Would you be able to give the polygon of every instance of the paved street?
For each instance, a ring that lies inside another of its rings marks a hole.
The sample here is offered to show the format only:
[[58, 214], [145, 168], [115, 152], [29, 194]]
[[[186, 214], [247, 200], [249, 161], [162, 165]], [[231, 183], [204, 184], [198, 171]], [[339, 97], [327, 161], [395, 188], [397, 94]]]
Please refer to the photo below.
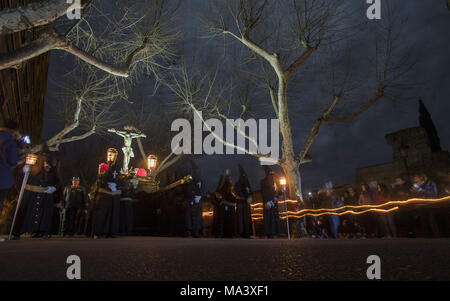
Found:
[[69, 255], [78, 255], [81, 259], [82, 280], [216, 280], [287, 281], [310, 280], [366, 280], [366, 260], [369, 255], [377, 255], [381, 257], [382, 280], [450, 280], [450, 240], [401, 239], [397, 240], [291, 240], [230, 240], [133, 237], [129, 238], [95, 240], [82, 238], [68, 239], [56, 238], [46, 241], [39, 239], [25, 239], [0, 244], [0, 280], [66, 280], [66, 260]]

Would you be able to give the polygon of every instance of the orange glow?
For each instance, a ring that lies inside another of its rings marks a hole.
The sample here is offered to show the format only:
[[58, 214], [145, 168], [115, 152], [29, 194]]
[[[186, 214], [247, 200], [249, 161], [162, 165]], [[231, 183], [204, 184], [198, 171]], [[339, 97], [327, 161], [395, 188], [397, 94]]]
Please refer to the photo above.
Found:
[[109, 148], [107, 151], [107, 161], [108, 163], [113, 162], [115, 162], [117, 158], [118, 154], [118, 151], [117, 150], [113, 148]]
[[285, 186], [287, 185], [287, 181], [286, 178], [281, 178], [280, 181], [280, 185]]
[[[336, 215], [338, 216], [350, 214], [355, 215], [360, 215], [371, 212], [384, 213], [389, 213], [398, 210], [401, 206], [413, 204], [430, 204], [439, 203], [447, 201], [450, 201], [450, 196], [438, 199], [423, 199], [415, 198], [404, 201], [392, 201], [384, 204], [378, 205], [349, 206], [344, 206], [339, 208], [331, 209], [324, 208], [320, 209], [304, 209], [296, 212], [288, 211], [280, 212], [280, 215], [285, 215], [280, 218], [282, 219], [286, 219], [286, 214], [288, 218], [296, 218], [300, 219], [306, 216], [310, 216], [317, 217], [325, 215]], [[263, 203], [257, 203], [251, 205], [253, 212], [261, 212], [263, 209]], [[252, 213], [252, 218], [256, 221], [263, 219], [263, 214], [259, 213]], [[203, 212], [203, 217], [213, 216], [213, 211], [208, 212]], [[287, 200], [286, 203], [298, 203], [294, 200]], [[396, 206], [389, 209], [381, 209], [390, 206]], [[359, 209], [364, 209], [361, 211], [354, 211]], [[285, 202], [279, 202], [279, 204], [283, 204]], [[347, 211], [339, 212], [343, 210]]]
[[147, 166], [149, 170], [153, 170], [156, 167], [157, 163], [157, 157], [154, 155], [149, 155], [147, 159]]
[[28, 154], [26, 157], [26, 165], [34, 166], [37, 163], [38, 157], [36, 154]]

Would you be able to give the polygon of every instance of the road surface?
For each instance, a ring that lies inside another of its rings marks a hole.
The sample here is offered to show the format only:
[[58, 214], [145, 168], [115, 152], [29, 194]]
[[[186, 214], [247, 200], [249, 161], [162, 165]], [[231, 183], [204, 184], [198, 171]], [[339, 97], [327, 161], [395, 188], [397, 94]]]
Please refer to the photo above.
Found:
[[333, 240], [296, 239], [289, 241], [285, 239], [275, 240], [256, 239], [252, 240], [191, 239], [177, 238], [132, 237], [128, 238], [106, 239], [97, 240], [82, 238], [25, 239], [0, 243], [0, 280], [66, 280], [67, 256], [76, 255], [81, 259], [81, 270], [82, 280], [142, 280], [146, 281], [161, 280], [193, 281], [200, 280], [229, 281], [292, 281], [315, 280], [367, 280], [366, 271], [369, 266], [366, 262], [369, 255], [378, 255], [381, 260], [381, 274], [383, 280], [450, 280], [450, 239], [415, 239]]

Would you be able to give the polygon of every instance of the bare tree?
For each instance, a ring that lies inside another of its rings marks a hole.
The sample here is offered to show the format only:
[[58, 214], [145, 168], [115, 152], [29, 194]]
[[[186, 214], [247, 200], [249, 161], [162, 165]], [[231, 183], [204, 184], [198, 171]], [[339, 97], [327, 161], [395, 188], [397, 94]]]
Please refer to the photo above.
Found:
[[81, 2], [81, 6], [76, 8], [83, 9], [80, 20], [68, 20], [65, 15], [70, 5], [62, 0], [48, 0], [38, 3], [32, 3], [16, 9], [4, 9], [0, 11], [0, 34], [8, 34], [41, 26], [39, 38], [17, 50], [0, 56], [0, 70], [20, 67], [21, 63], [52, 50], [61, 50], [90, 65], [114, 76], [127, 78], [135, 73], [154, 72], [162, 66], [162, 60], [170, 56], [170, 47], [176, 36], [168, 26], [173, 16], [178, 9], [179, 2], [174, 6], [168, 4], [166, 0], [124, 1], [85, 0]]
[[60, 145], [86, 139], [92, 135], [106, 132], [107, 128], [118, 124], [123, 120], [123, 116], [120, 116], [118, 107], [125, 97], [123, 90], [118, 89], [117, 85], [101, 72], [88, 72], [84, 70], [81, 67], [69, 73], [55, 82], [58, 86], [57, 91], [51, 91], [48, 106], [50, 110], [47, 114], [47, 120], [51, 120], [55, 124], [63, 123], [64, 127], [55, 135], [43, 143], [35, 146], [31, 150], [32, 154], [38, 152], [43, 148], [45, 142], [50, 151], [59, 151]]
[[[66, 74], [58, 79], [57, 84], [61, 88], [57, 97], [60, 101], [51, 104], [56, 108], [55, 113], [56, 118], [64, 121], [65, 127], [45, 143], [51, 151], [57, 151], [61, 144], [82, 140], [96, 133], [102, 133], [105, 128], [119, 122], [114, 110], [120, 102], [128, 100], [128, 90], [143, 77], [154, 77], [157, 83], [164, 69], [170, 68], [170, 61], [173, 55], [173, 44], [179, 36], [170, 24], [180, 5], [179, 1], [154, 0], [136, 1], [126, 0], [116, 1], [94, 0], [82, 1], [80, 6], [71, 7], [83, 9], [80, 20], [70, 20], [65, 16], [70, 5], [65, 0], [47, 0], [14, 9], [4, 9], [0, 11], [0, 34], [9, 34], [23, 30], [38, 29], [37, 39], [13, 52], [0, 55], [0, 70], [10, 68], [20, 68], [21, 64], [30, 59], [52, 50], [62, 50], [73, 57], [62, 57], [67, 63], [58, 67]], [[33, 152], [39, 151], [43, 144], [31, 148]]]
[[[408, 69], [404, 59], [398, 59], [394, 42], [398, 39], [398, 33], [392, 22], [395, 18], [389, 13], [384, 19], [388, 23], [376, 27], [378, 34], [371, 33], [375, 38], [375, 42], [372, 46], [372, 69], [358, 70], [364, 77], [364, 84], [355, 82], [355, 74], [335, 57], [335, 51], [341, 49], [351, 50], [352, 35], [356, 35], [361, 28], [350, 21], [351, 5], [341, 0], [291, 0], [287, 1], [251, 0], [237, 0], [233, 1], [210, 1], [213, 12], [208, 11], [207, 26], [211, 37], [229, 38], [246, 50], [246, 57], [242, 59], [240, 78], [253, 77], [255, 90], [265, 91], [258, 95], [266, 95], [275, 115], [279, 119], [283, 154], [281, 159], [276, 163], [281, 166], [288, 180], [290, 195], [302, 199], [300, 166], [312, 160], [309, 153], [322, 125], [350, 121], [369, 109], [380, 100], [392, 97], [393, 90], [400, 87], [399, 81]], [[225, 84], [226, 75], [217, 81], [217, 72], [208, 77], [193, 79], [183, 67], [181, 73], [171, 84], [172, 89], [179, 98], [185, 110], [196, 112], [201, 111], [209, 116], [222, 117], [228, 116], [231, 101], [237, 100], [234, 94], [225, 92], [240, 81], [235, 79], [233, 84]], [[303, 146], [299, 151], [295, 150], [289, 108], [293, 106], [310, 106], [302, 97], [298, 75], [302, 73], [307, 77], [309, 68], [328, 76], [327, 84], [316, 88], [327, 91], [317, 102], [321, 107], [319, 116], [311, 129]], [[324, 70], [319, 69], [317, 62], [331, 53], [330, 60], [323, 60]], [[288, 89], [294, 82], [296, 91], [288, 94]], [[356, 100], [352, 101], [352, 97], [356, 97], [357, 88], [363, 89]], [[240, 114], [249, 108], [238, 100], [242, 110]], [[323, 96], [328, 97], [330, 103], [325, 106]], [[346, 110], [337, 111], [338, 104]], [[367, 100], [361, 99], [362, 93]], [[222, 141], [227, 147], [227, 141]]]

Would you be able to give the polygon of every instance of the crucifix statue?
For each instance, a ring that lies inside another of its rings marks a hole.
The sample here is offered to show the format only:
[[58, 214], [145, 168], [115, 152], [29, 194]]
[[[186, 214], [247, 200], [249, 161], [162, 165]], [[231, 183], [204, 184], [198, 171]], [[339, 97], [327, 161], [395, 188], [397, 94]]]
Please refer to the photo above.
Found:
[[148, 137], [145, 134], [132, 132], [132, 128], [130, 127], [124, 127], [125, 131], [119, 131], [115, 129], [109, 129], [108, 132], [114, 133], [124, 138], [124, 146], [122, 150], [124, 154], [124, 159], [123, 164], [122, 173], [128, 173], [130, 161], [131, 160], [129, 159], [134, 157], [134, 153], [132, 147], [131, 148], [132, 142], [132, 140], [138, 138], [144, 138]]

